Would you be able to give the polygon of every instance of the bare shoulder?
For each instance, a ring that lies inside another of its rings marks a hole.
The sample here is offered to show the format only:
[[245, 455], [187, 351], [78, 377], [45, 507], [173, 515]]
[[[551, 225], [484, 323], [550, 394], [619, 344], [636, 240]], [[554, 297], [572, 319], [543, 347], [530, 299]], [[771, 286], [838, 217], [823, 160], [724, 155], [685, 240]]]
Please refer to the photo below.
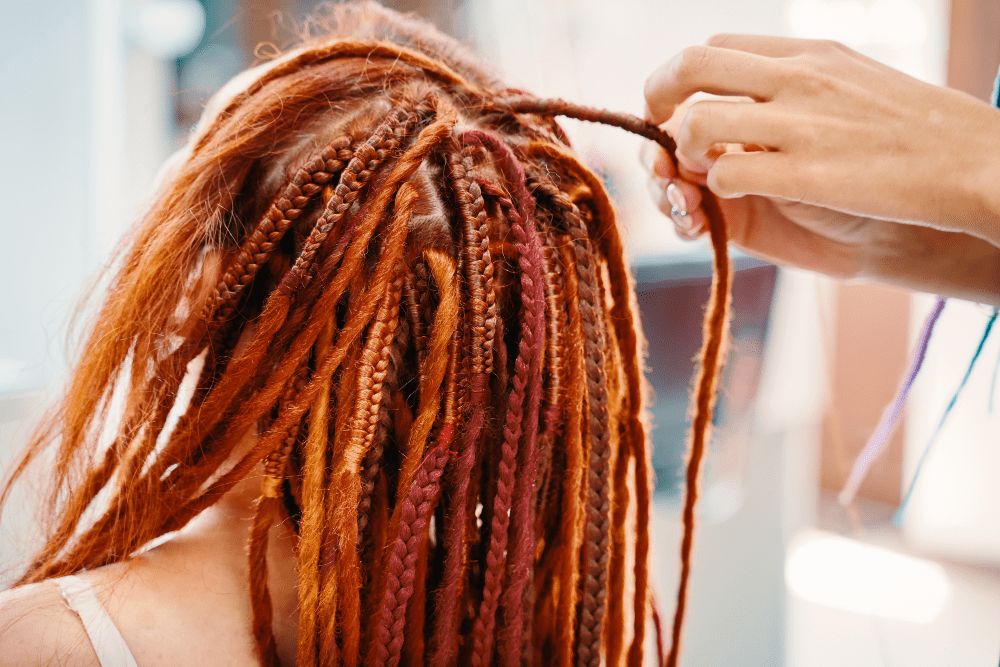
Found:
[[62, 598], [56, 582], [50, 580], [0, 592], [0, 663], [14, 667], [32, 667], [44, 665], [59, 665], [67, 667], [99, 667], [97, 656], [77, 615], [68, 608]]

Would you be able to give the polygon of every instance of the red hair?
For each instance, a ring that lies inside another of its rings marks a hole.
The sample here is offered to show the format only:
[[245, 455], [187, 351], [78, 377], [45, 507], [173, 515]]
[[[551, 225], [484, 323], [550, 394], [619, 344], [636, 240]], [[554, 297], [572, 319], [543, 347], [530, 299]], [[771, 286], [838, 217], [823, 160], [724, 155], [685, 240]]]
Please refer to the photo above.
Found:
[[[19, 582], [24, 584], [125, 560], [156, 538], [180, 528], [265, 461], [261, 493], [249, 538], [254, 629], [263, 661], [277, 665], [265, 560], [269, 527], [286, 510], [298, 529], [299, 664], [394, 665], [402, 659], [434, 665], [551, 664], [642, 664], [647, 619], [650, 471], [642, 414], [641, 333], [613, 207], [599, 179], [576, 159], [551, 115], [564, 115], [616, 125], [674, 148], [666, 134], [636, 118], [511, 93], [456, 45], [418, 21], [363, 3], [330, 9], [332, 37], [315, 38], [261, 72], [211, 119], [123, 249], [121, 264], [55, 417], [43, 423], [14, 473], [15, 480], [48, 448], [55, 452], [46, 541]], [[698, 476], [724, 338], [728, 281], [724, 226], [708, 197], [717, 270], [696, 397], [685, 516], [682, 587], [672, 657], [676, 662]], [[635, 549], [634, 587], [626, 586], [626, 549]], [[248, 452], [235, 447], [252, 428], [260, 435]], [[630, 503], [637, 503], [635, 525], [625, 524]], [[195, 388], [187, 397], [180, 386], [188, 375]], [[119, 399], [123, 416], [110, 418]]]

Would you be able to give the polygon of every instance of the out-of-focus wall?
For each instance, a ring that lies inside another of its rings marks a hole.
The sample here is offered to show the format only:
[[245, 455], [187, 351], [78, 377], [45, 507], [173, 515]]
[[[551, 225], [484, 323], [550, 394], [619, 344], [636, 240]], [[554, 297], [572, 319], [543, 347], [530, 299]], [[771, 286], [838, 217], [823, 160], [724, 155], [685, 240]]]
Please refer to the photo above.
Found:
[[[0, 162], [0, 200], [5, 204], [0, 230], [4, 239], [0, 276], [3, 293], [0, 303], [0, 466], [5, 468], [26, 430], [25, 416], [36, 413], [38, 389], [62, 371], [65, 318], [96, 265], [92, 209], [94, 182], [90, 147], [92, 118], [88, 72], [88, 43], [83, 27], [89, 18], [86, 4], [70, 0], [58, 0], [48, 3], [8, 3], [4, 8], [6, 56], [0, 62], [0, 145], [4, 157]], [[19, 512], [0, 527], [0, 575], [17, 548], [31, 538], [32, 528], [27, 512]]]
[[5, 56], [0, 62], [0, 143], [4, 156], [0, 163], [0, 198], [4, 203], [4, 219], [0, 224], [4, 240], [0, 276], [4, 294], [0, 302], [0, 394], [39, 386], [62, 365], [61, 323], [82, 282], [95, 266], [93, 234], [95, 222], [91, 216], [93, 176], [89, 159], [91, 114], [89, 105], [88, 44], [82, 27], [88, 20], [87, 5], [73, 0], [56, 0], [44, 4], [23, 2], [4, 4]]

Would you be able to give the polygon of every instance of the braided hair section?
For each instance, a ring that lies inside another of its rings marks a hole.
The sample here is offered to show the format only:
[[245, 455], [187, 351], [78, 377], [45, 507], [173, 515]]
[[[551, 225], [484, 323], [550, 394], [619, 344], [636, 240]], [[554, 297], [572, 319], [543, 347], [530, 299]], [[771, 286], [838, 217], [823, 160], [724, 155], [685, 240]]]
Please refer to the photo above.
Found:
[[[648, 576], [650, 475], [642, 411], [641, 340], [616, 216], [601, 182], [570, 152], [551, 116], [562, 115], [617, 126], [674, 147], [664, 132], [630, 116], [502, 91], [491, 80], [421, 46], [344, 38], [308, 44], [262, 73], [198, 136], [192, 155], [167, 185], [136, 237], [98, 326], [58, 419], [41, 433], [15, 472], [15, 478], [52, 452], [55, 462], [54, 520], [22, 583], [127, 560], [153, 540], [183, 526], [263, 468], [264, 474], [248, 538], [250, 624], [261, 663], [268, 665], [479, 665], [640, 666], [650, 609]], [[696, 386], [683, 522], [681, 582], [667, 665], [677, 664], [686, 601], [698, 484], [725, 340], [729, 277], [725, 228], [712, 197], [706, 197], [716, 268]], [[280, 525], [296, 564], [296, 596], [268, 586], [269, 547]], [[124, 416], [111, 425], [110, 398], [126, 388]], [[281, 634], [297, 620], [296, 642]], [[297, 619], [279, 617], [294, 605]], [[630, 553], [635, 587], [628, 586]]]

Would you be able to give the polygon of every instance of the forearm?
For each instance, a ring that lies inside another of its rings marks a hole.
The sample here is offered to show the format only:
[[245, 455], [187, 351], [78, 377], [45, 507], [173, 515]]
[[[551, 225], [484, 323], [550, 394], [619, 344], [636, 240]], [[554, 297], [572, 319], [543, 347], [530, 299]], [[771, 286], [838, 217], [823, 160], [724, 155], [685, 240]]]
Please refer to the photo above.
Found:
[[1000, 247], [971, 235], [944, 231], [913, 225], [905, 225], [909, 230], [911, 238], [904, 244], [891, 243], [878, 245], [878, 253], [873, 255], [859, 274], [859, 278], [878, 281], [914, 290], [989, 304], [1000, 307]]
[[990, 146], [975, 177], [971, 181], [973, 207], [969, 212], [966, 222], [967, 232], [1000, 247], [1000, 111], [996, 111], [997, 121], [991, 129]]

